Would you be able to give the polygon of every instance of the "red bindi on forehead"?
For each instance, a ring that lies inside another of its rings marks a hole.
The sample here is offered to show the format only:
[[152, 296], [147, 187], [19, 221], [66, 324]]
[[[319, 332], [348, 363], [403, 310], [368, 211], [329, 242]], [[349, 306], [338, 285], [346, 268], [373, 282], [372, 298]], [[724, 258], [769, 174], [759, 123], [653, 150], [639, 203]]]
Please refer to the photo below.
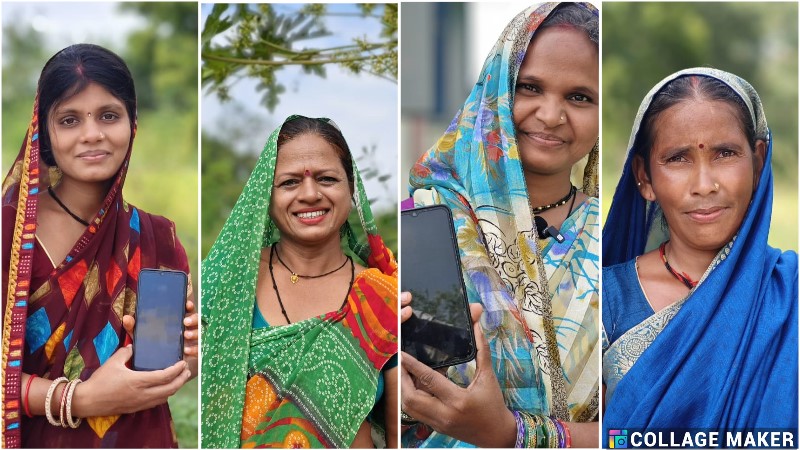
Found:
[[699, 146], [700, 149], [703, 149], [704, 148], [704, 144], [702, 143], [700, 143]]
[[304, 174], [304, 176], [308, 177], [311, 176], [311, 172], [307, 169], [305, 169]]

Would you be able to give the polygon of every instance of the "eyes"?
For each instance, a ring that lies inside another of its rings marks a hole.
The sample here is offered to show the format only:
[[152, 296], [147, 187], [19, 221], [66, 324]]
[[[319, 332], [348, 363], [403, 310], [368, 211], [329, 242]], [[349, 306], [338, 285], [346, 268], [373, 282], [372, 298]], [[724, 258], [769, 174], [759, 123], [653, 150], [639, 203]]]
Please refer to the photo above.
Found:
[[[544, 90], [539, 85], [532, 83], [521, 82], [516, 84], [516, 94], [520, 96], [535, 96], [544, 94]], [[593, 98], [585, 93], [577, 92], [571, 92], [565, 96], [565, 99], [571, 103], [580, 106], [588, 105], [595, 103]]]
[[[58, 120], [58, 124], [64, 127], [69, 128], [76, 126], [81, 122], [78, 116], [72, 115], [68, 115]], [[105, 112], [98, 115], [98, 120], [105, 123], [114, 123], [118, 121], [121, 116], [114, 112]]]
[[[274, 187], [286, 190], [290, 190], [299, 187], [302, 183], [302, 177], [290, 176], [281, 180]], [[325, 186], [333, 186], [341, 182], [341, 178], [329, 175], [320, 175], [313, 179], [318, 185]]]
[[[668, 155], [663, 160], [665, 164], [673, 164], [688, 163], [692, 162], [692, 156], [688, 149], [682, 149], [674, 153]], [[723, 160], [737, 157], [741, 155], [740, 151], [723, 147], [715, 151], [713, 155], [713, 160]]]

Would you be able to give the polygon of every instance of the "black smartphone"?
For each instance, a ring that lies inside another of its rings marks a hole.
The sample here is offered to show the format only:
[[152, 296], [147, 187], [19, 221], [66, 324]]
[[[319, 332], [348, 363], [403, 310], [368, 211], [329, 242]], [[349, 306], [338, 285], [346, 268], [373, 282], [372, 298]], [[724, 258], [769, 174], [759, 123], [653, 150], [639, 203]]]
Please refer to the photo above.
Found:
[[475, 340], [461, 267], [459, 252], [450, 209], [443, 204], [401, 211], [401, 291], [411, 291], [413, 316], [401, 324], [401, 349], [432, 368], [449, 366], [469, 361], [475, 357], [476, 349]]
[[148, 371], [164, 369], [173, 365], [183, 358], [183, 322], [188, 282], [188, 277], [184, 272], [168, 270], [142, 269], [139, 274], [133, 349], [133, 369], [139, 371]]

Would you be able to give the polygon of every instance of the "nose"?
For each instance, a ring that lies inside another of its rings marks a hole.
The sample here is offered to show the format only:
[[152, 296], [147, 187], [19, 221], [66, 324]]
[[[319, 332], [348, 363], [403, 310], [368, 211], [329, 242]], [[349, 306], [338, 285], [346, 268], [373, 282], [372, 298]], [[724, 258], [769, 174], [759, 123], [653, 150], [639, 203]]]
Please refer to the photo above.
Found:
[[318, 189], [315, 181], [313, 177], [309, 176], [304, 176], [301, 182], [300, 188], [298, 194], [299, 200], [304, 201], [309, 203], [313, 203], [319, 200]]
[[82, 140], [87, 143], [96, 142], [103, 139], [105, 137], [103, 133], [99, 124], [91, 117], [90, 117], [82, 123]]
[[544, 95], [541, 99], [534, 112], [534, 116], [548, 128], [554, 128], [566, 121], [566, 113], [562, 101], [559, 99], [549, 95]]
[[696, 169], [693, 171], [692, 178], [692, 194], [697, 195], [706, 196], [718, 191], [720, 186], [715, 175], [715, 172], [711, 165], [705, 162], [701, 162], [696, 165]]

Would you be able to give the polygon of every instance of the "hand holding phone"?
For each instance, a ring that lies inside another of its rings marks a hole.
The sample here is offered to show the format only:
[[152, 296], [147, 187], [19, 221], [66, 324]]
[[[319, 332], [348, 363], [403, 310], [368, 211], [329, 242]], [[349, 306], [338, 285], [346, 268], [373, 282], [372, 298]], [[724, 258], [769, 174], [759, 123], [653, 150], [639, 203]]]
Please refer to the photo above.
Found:
[[133, 369], [141, 371], [159, 370], [172, 366], [183, 358], [183, 323], [188, 283], [188, 276], [180, 271], [144, 269], [139, 273], [133, 352]]

